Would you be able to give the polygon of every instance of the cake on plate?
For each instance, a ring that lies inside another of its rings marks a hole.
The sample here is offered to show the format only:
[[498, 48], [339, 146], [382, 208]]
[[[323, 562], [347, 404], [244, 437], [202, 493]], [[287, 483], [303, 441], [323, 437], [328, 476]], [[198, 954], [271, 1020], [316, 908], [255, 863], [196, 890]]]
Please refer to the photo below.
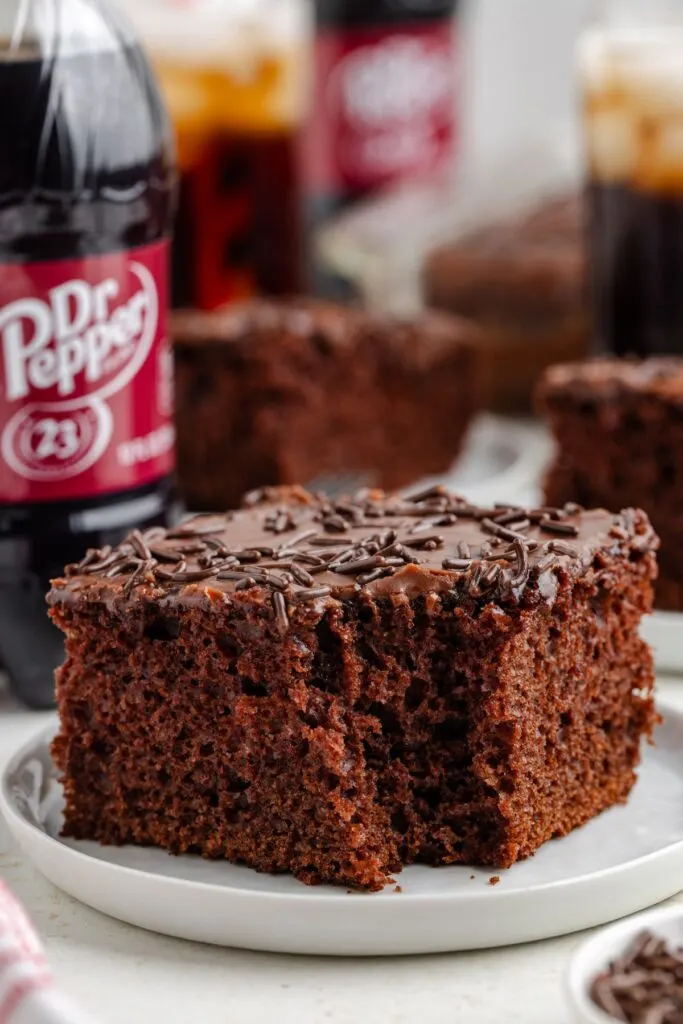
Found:
[[259, 491], [237, 512], [196, 517], [170, 531], [135, 532], [117, 548], [91, 551], [54, 583], [49, 598], [53, 619], [66, 635], [67, 661], [58, 673], [57, 693], [61, 725], [53, 750], [65, 784], [65, 835], [110, 844], [143, 844], [242, 863], [264, 872], [290, 872], [305, 883], [329, 882], [378, 891], [407, 863], [509, 866], [629, 796], [643, 739], [654, 724], [652, 654], [639, 636], [640, 619], [651, 609], [657, 540], [645, 513], [630, 508], [618, 514], [563, 508], [477, 507], [439, 488], [407, 498], [367, 490], [338, 503], [291, 487]]
[[410, 322], [383, 317], [325, 302], [303, 299], [288, 301], [252, 301], [211, 313], [192, 311], [175, 313], [172, 323], [176, 364], [176, 408], [179, 482], [187, 507], [195, 511], [222, 510], [238, 504], [243, 494], [257, 486], [304, 483], [317, 487], [348, 488], [361, 484], [395, 489], [449, 470], [461, 450], [470, 423], [480, 404], [479, 357], [476, 328], [464, 321], [441, 314], [426, 314]]

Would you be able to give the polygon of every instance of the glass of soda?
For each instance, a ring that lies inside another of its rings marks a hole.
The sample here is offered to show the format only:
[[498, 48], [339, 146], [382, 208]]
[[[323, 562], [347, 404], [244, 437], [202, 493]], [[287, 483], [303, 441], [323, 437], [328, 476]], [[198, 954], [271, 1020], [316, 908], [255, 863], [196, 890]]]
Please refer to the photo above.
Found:
[[596, 347], [607, 354], [644, 356], [683, 353], [683, 0], [613, 0], [603, 5], [603, 19], [585, 31], [579, 43], [579, 70], [582, 94], [588, 179], [589, 247]]
[[307, 0], [120, 0], [150, 54], [175, 129], [180, 180], [172, 272], [172, 305], [212, 310], [226, 303], [259, 295], [285, 295], [301, 292], [304, 282], [303, 226], [299, 158], [300, 136], [308, 109], [312, 17]]

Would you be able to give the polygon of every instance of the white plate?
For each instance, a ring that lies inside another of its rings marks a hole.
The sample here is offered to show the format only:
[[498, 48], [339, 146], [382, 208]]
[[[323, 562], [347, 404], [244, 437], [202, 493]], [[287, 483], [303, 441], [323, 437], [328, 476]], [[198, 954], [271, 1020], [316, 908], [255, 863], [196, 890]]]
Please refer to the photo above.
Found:
[[59, 839], [62, 794], [49, 753], [50, 734], [44, 732], [17, 752], [2, 775], [0, 802], [11, 831], [39, 870], [59, 887], [94, 908], [131, 924], [174, 936], [222, 945], [290, 953], [337, 955], [393, 955], [483, 948], [543, 939], [605, 923], [661, 901], [683, 888], [683, 714], [669, 708], [657, 735], [657, 747], [647, 749], [641, 777], [628, 806], [612, 809], [566, 838], [546, 844], [535, 857], [502, 873], [499, 885], [487, 884], [494, 873], [461, 867], [410, 867], [397, 877], [402, 893], [391, 887], [378, 895], [361, 895], [330, 887], [307, 888], [290, 877], [260, 875], [250, 869], [188, 856], [176, 858], [154, 849], [110, 848]]
[[643, 622], [643, 636], [653, 647], [657, 669], [661, 672], [676, 674], [683, 673], [683, 614], [678, 613], [657, 611]]

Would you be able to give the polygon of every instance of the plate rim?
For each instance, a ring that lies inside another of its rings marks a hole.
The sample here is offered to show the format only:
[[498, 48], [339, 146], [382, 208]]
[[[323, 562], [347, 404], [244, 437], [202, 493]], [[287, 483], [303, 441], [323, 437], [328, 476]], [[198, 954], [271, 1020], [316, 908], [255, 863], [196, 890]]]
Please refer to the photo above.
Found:
[[652, 649], [655, 665], [659, 674], [677, 677], [683, 675], [683, 639], [680, 639], [683, 634], [683, 611], [674, 611], [654, 608], [651, 614], [641, 624], [641, 634]]
[[[138, 882], [153, 880], [164, 885], [171, 883], [174, 888], [192, 891], [197, 887], [233, 899], [261, 900], [271, 903], [328, 905], [338, 910], [348, 887], [314, 886], [303, 885], [291, 892], [278, 892], [266, 889], [248, 889], [229, 883], [223, 884], [164, 875], [102, 859], [61, 841], [26, 818], [17, 808], [9, 786], [9, 778], [21, 762], [40, 744], [48, 744], [58, 730], [58, 722], [52, 722], [24, 741], [5, 763], [0, 778], [0, 809], [10, 830], [22, 847], [24, 854], [33, 861], [20, 839], [20, 833], [28, 833], [46, 850], [60, 849], [64, 855], [86, 863], [96, 870], [123, 874]], [[559, 895], [581, 883], [597, 884], [606, 876], [612, 880], [661, 859], [667, 859], [683, 851], [683, 837], [647, 854], [582, 876], [511, 888], [486, 885], [482, 890], [426, 893], [401, 892], [401, 904], [423, 905], [452, 903], [472, 909], [493, 898], [498, 905], [555, 893]], [[665, 720], [670, 716], [675, 717], [683, 729], [683, 711], [669, 701], [658, 700], [657, 709]], [[484, 872], [482, 880], [497, 869], [478, 868], [467, 865], [452, 865], [453, 868]], [[365, 906], [392, 907], [394, 900], [359, 901]], [[391, 883], [378, 893], [353, 893], [362, 896], [381, 896], [393, 892]], [[450, 866], [438, 866], [431, 870], [443, 872]], [[398, 885], [404, 872], [396, 872]], [[498, 869], [503, 878], [506, 872]]]

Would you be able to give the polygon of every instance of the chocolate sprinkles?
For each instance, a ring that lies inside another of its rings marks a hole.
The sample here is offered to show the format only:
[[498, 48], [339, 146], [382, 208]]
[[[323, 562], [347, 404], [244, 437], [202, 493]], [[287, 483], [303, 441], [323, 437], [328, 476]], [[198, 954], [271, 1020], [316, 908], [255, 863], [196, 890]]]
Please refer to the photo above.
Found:
[[200, 582], [210, 578], [216, 574], [214, 568], [205, 568], [207, 569], [187, 570], [177, 570], [173, 571], [163, 570], [157, 570], [155, 575], [159, 578], [168, 580], [169, 582], [180, 583], [185, 583]]
[[124, 586], [124, 595], [128, 596], [134, 588], [141, 577], [149, 572], [154, 564], [152, 559], [148, 559], [140, 562], [138, 566], [127, 580]]
[[150, 553], [150, 557], [159, 562], [168, 562], [174, 564], [183, 559], [185, 553], [177, 547], [168, 547], [157, 544], [150, 544], [149, 549]]
[[496, 562], [489, 566], [483, 573], [480, 581], [487, 586], [494, 586], [499, 580], [503, 572], [502, 566]]
[[329, 566], [330, 570], [334, 572], [338, 570], [342, 570], [344, 575], [348, 574], [353, 575], [383, 567], [387, 564], [385, 558], [378, 556], [356, 560], [350, 560], [346, 562], [339, 562]]
[[289, 627], [289, 619], [287, 611], [287, 607], [285, 599], [282, 593], [276, 591], [272, 596], [272, 601], [276, 622], [282, 631], [286, 631]]
[[432, 551], [443, 547], [445, 542], [443, 535], [432, 535], [425, 537], [410, 537], [402, 542], [408, 547], [418, 550], [423, 550]]
[[579, 535], [579, 529], [576, 525], [555, 520], [549, 517], [544, 517], [539, 524], [539, 528], [544, 531], [557, 534], [575, 537]]
[[510, 581], [510, 585], [514, 588], [524, 585], [528, 582], [530, 568], [529, 563], [529, 553], [528, 548], [524, 541], [516, 538], [513, 542], [513, 546], [517, 559], [517, 568], [515, 574]]
[[436, 485], [429, 488], [409, 497], [408, 501], [416, 504], [421, 503], [433, 498], [442, 499], [448, 501], [450, 496], [443, 485]]
[[590, 992], [593, 1002], [613, 1019], [631, 1024], [679, 1024], [683, 1019], [683, 948], [672, 948], [665, 939], [657, 936], [650, 931], [643, 931], [634, 940], [624, 954], [612, 962], [607, 970], [597, 975], [591, 983]]
[[548, 549], [552, 554], [566, 556], [572, 558], [579, 558], [580, 554], [574, 546], [563, 541], [553, 541], [548, 544]]
[[472, 559], [444, 559], [442, 563], [442, 567], [447, 570], [458, 571], [467, 571], [472, 565]]
[[111, 546], [107, 546], [98, 552], [92, 550], [88, 551], [82, 564], [77, 567], [79, 572], [87, 575], [94, 574], [99, 574], [121, 559], [120, 552], [113, 552]]
[[[65, 575], [121, 581], [123, 596], [129, 600], [139, 587], [163, 588], [166, 594], [182, 592], [183, 587], [211, 582], [231, 585], [222, 589], [242, 594], [256, 588], [269, 594], [273, 617], [281, 630], [289, 629], [290, 608], [335, 596], [335, 576], [343, 595], [376, 585], [411, 572], [452, 573], [452, 589], [477, 599], [506, 600], [556, 566], [584, 559], [584, 549], [577, 541], [581, 530], [570, 518], [579, 514], [571, 509], [527, 508], [503, 504], [488, 508], [477, 507], [437, 486], [404, 499], [386, 498], [373, 491], [362, 492], [339, 503], [318, 495], [291, 505], [278, 504], [278, 492], [257, 492], [248, 499], [255, 531], [246, 532], [244, 547], [230, 542], [232, 515], [202, 515], [170, 530], [133, 530], [118, 548], [89, 549], [80, 563], [68, 567]], [[648, 551], [654, 543], [654, 533], [637, 533], [635, 516], [616, 515], [604, 532], [615, 543], [628, 545], [633, 552]], [[260, 543], [258, 529], [284, 538]], [[473, 539], [466, 541], [443, 532], [454, 527]], [[538, 539], [539, 533], [552, 537]]]
[[296, 582], [306, 587], [311, 587], [314, 583], [314, 577], [307, 571], [295, 563], [291, 563], [288, 568], [288, 570], [291, 574]]
[[152, 555], [148, 545], [143, 538], [139, 530], [133, 530], [129, 536], [129, 541], [136, 555], [141, 559], [145, 561], [149, 561], [152, 559]]
[[310, 602], [330, 596], [332, 592], [330, 587], [319, 587], [299, 591], [292, 596], [292, 600], [296, 603], [301, 603]]
[[[514, 530], [499, 523], [485, 516], [481, 521], [481, 527], [485, 532], [502, 539], [511, 541], [518, 540], [525, 542], [528, 540], [520, 530]], [[530, 525], [530, 520], [525, 520], [526, 526]]]

